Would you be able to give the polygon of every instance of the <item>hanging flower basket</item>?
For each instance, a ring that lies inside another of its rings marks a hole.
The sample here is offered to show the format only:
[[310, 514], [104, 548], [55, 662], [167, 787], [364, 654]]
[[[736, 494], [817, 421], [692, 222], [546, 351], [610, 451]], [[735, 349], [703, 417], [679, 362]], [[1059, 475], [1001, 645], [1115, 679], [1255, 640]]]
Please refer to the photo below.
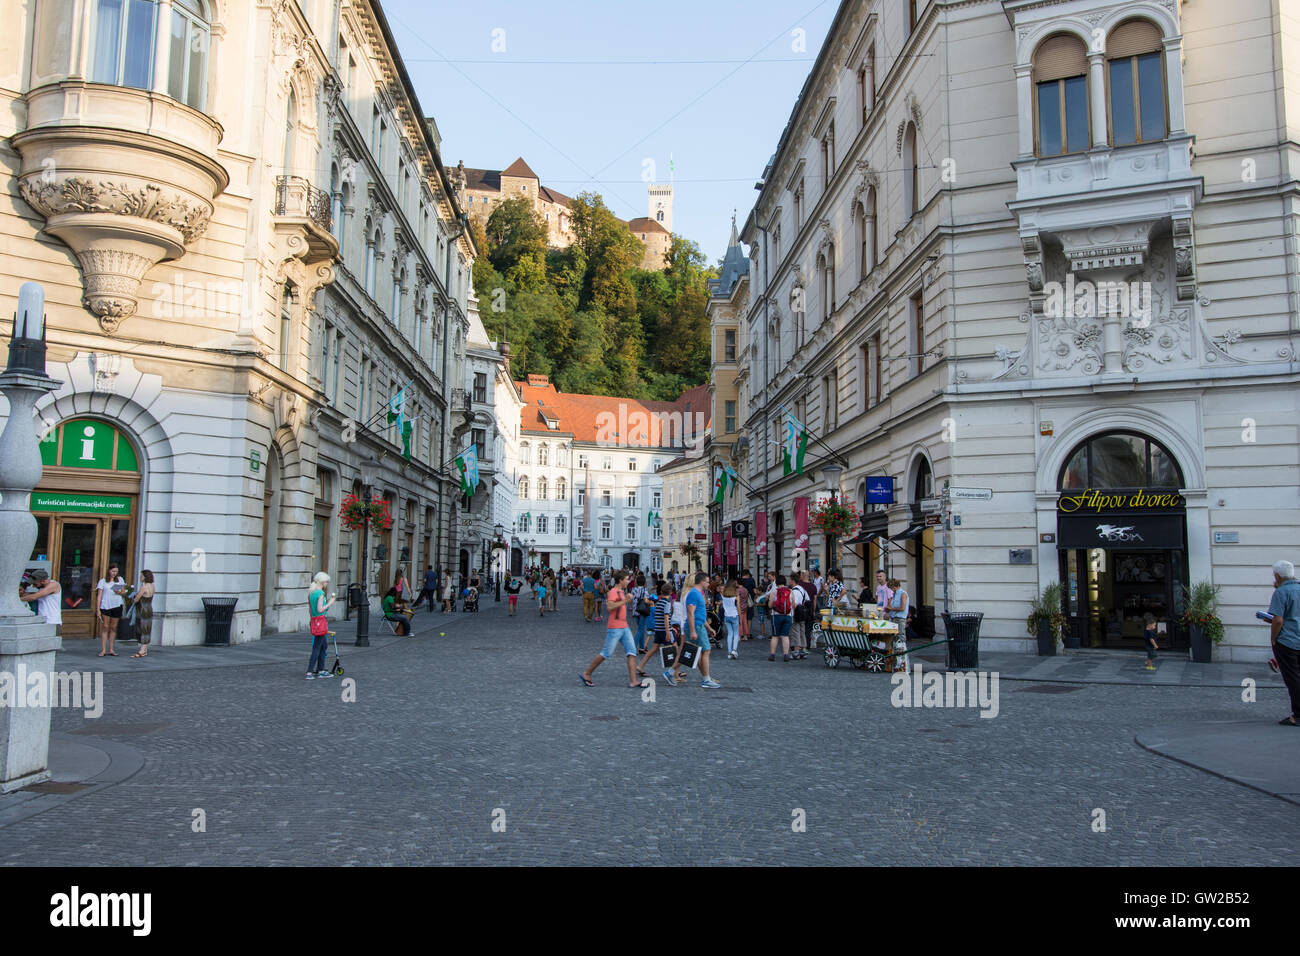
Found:
[[359, 530], [368, 523], [371, 530], [378, 533], [388, 531], [393, 526], [393, 519], [389, 511], [388, 503], [384, 498], [376, 497], [366, 501], [354, 494], [349, 494], [343, 500], [339, 513], [342, 526], [351, 531]]
[[686, 542], [681, 545], [679, 549], [681, 554], [688, 557], [697, 556], [700, 552], [699, 548], [692, 542]]
[[814, 507], [809, 514], [811, 526], [826, 536], [843, 537], [856, 532], [859, 528], [861, 515], [853, 503], [833, 498]]

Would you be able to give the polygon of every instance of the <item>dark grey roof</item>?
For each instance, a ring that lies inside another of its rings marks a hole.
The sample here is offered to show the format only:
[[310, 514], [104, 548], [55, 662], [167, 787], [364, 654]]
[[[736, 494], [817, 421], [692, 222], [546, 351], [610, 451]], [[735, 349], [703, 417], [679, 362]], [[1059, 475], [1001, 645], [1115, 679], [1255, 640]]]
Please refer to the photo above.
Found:
[[739, 240], [735, 223], [733, 219], [730, 241], [717, 280], [710, 282], [710, 293], [716, 297], [729, 297], [739, 279], [748, 274], [749, 268], [749, 261]]

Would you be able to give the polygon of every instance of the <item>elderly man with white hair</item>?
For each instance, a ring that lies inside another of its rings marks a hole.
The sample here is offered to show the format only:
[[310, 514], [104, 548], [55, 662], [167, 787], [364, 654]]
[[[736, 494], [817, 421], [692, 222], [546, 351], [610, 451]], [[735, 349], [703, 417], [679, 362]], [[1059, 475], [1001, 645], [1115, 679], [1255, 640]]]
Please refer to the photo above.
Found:
[[1284, 726], [1300, 727], [1300, 584], [1295, 577], [1295, 568], [1292, 562], [1281, 559], [1272, 566], [1275, 590], [1268, 611], [1273, 615], [1271, 623], [1271, 638], [1274, 654], [1290, 696], [1291, 714], [1278, 722]]

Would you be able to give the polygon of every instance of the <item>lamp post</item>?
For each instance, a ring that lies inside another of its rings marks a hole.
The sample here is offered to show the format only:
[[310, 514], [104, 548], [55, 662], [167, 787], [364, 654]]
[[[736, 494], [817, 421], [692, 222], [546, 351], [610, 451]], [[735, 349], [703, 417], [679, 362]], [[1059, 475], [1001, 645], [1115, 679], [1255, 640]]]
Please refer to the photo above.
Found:
[[685, 529], [688, 544], [690, 545], [692, 550], [687, 556], [688, 566], [688, 572], [694, 564], [694, 570], [698, 570], [698, 561], [693, 550], [695, 547], [694, 530], [694, 526], [687, 526]]
[[[0, 376], [0, 390], [9, 402], [9, 414], [0, 441], [0, 583], [0, 674], [51, 674], [61, 642], [55, 626], [34, 615], [19, 598], [18, 585], [37, 536], [37, 523], [30, 510], [30, 494], [43, 475], [33, 409], [41, 395], [61, 385], [45, 373], [46, 354], [43, 288], [30, 281], [21, 285], [6, 370]], [[48, 779], [50, 712], [48, 699], [36, 705], [0, 707], [0, 792], [7, 793]], [[25, 696], [27, 687], [18, 688]]]
[[[822, 471], [827, 483], [831, 496], [832, 501], [838, 501], [840, 478], [844, 468], [837, 463], [831, 462], [822, 465]], [[837, 570], [837, 536], [833, 534], [827, 534], [827, 566], [823, 573], [827, 574], [832, 570]]]
[[362, 528], [360, 558], [361, 598], [357, 608], [357, 630], [355, 647], [369, 647], [369, 615], [368, 552], [369, 510], [371, 503], [372, 487], [376, 481], [380, 462], [369, 456], [360, 462], [359, 468], [362, 485], [362, 496], [367, 508], [367, 516]]

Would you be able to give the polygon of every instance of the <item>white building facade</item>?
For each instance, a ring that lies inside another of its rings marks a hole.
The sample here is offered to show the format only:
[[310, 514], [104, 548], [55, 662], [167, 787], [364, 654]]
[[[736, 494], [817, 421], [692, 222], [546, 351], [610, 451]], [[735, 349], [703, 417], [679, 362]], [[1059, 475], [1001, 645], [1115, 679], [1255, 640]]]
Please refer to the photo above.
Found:
[[[821, 466], [837, 455], [848, 461], [837, 488], [867, 512], [860, 535], [830, 556], [852, 579], [880, 568], [903, 580], [928, 632], [945, 609], [984, 611], [981, 640], [989, 648], [1029, 648], [1024, 622], [1032, 596], [1050, 582], [1063, 583], [1069, 638], [1085, 647], [1139, 647], [1143, 613], [1171, 623], [1173, 650], [1187, 648], [1187, 634], [1177, 625], [1187, 585], [1204, 580], [1220, 586], [1226, 637], [1216, 659], [1267, 658], [1267, 636], [1252, 614], [1269, 600], [1268, 565], [1292, 554], [1300, 519], [1295, 348], [1298, 270], [1290, 99], [1296, 90], [1287, 62], [1300, 46], [1266, 0], [1227, 5], [1081, 0], [845, 1], [783, 135], [741, 238], [751, 244], [749, 466], [764, 491], [775, 554], [788, 565], [798, 501], [825, 490]], [[793, 411], [828, 448], [811, 441], [804, 475], [782, 475], [782, 409]], [[931, 519], [946, 486], [992, 497], [960, 499]], [[1275, 65], [1262, 84], [1230, 84], [1261, 62]]]
[[[46, 287], [50, 374], [65, 384], [43, 402], [45, 475], [31, 503], [41, 532], [32, 559], [63, 583], [65, 637], [89, 636], [88, 590], [112, 561], [134, 582], [146, 568], [156, 575], [155, 640], [163, 644], [199, 643], [205, 636], [203, 597], [235, 598], [232, 640], [306, 627], [306, 588], [314, 571], [328, 571], [340, 596], [359, 575], [360, 536], [339, 526], [339, 503], [358, 483], [362, 459], [378, 460], [373, 494], [387, 501], [395, 522], [387, 534], [370, 537], [369, 591], [380, 595], [397, 571], [448, 549], [452, 482], [438, 470], [447, 445], [447, 370], [461, 367], [473, 246], [442, 166], [435, 133], [412, 89], [378, 4], [312, 0], [234, 5], [196, 0], [38, 0], [20, 5], [3, 41], [1, 154], [11, 183], [0, 202], [0, 296], [14, 297], [20, 282], [34, 278]], [[408, 460], [398, 430], [386, 422], [387, 401], [402, 389], [412, 430]]]

